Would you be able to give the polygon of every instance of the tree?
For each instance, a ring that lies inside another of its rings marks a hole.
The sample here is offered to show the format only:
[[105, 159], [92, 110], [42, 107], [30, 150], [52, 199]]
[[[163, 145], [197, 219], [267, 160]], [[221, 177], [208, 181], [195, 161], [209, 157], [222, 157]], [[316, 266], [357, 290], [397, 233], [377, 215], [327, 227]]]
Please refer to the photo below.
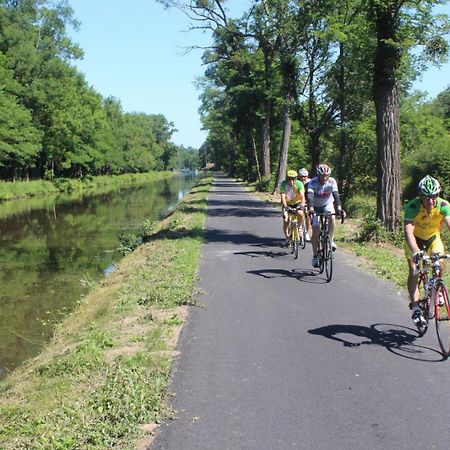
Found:
[[448, 47], [442, 36], [448, 29], [448, 24], [443, 17], [433, 15], [432, 7], [446, 2], [441, 1], [411, 2], [401, 0], [369, 0], [369, 15], [377, 40], [376, 48], [373, 60], [374, 67], [373, 82], [373, 97], [375, 105], [377, 121], [376, 129], [377, 137], [377, 216], [387, 230], [396, 230], [399, 226], [401, 206], [400, 166], [399, 76], [399, 71], [409, 49], [414, 45], [423, 44], [425, 48], [427, 56], [435, 59], [441, 59], [447, 53]]

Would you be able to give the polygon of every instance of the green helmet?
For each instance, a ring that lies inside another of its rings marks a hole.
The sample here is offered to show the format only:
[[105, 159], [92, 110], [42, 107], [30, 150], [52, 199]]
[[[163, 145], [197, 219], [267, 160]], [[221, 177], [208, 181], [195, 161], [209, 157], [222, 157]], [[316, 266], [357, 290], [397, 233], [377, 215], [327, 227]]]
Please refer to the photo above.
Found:
[[431, 197], [436, 195], [439, 194], [440, 190], [441, 190], [439, 182], [431, 176], [427, 175], [419, 182], [418, 187], [418, 191], [420, 195], [427, 197]]

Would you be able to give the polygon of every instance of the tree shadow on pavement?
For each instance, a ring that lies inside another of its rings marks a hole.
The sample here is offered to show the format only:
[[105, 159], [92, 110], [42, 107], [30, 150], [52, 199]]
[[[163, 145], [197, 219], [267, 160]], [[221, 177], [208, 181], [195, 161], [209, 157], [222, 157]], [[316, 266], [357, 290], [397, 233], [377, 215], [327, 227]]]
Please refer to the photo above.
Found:
[[257, 275], [267, 279], [272, 279], [285, 277], [298, 279], [296, 280], [300, 281], [315, 284], [323, 284], [327, 283], [326, 279], [317, 277], [317, 275], [314, 271], [310, 269], [306, 269], [301, 271], [298, 269], [294, 269], [290, 270], [277, 268], [271, 269], [267, 269], [260, 269], [247, 271], [247, 273]]
[[207, 217], [231, 217], [229, 216], [257, 218], [264, 217], [275, 217], [280, 216], [281, 221], [281, 215], [280, 210], [269, 206], [259, 201], [255, 201], [250, 199], [246, 200], [208, 200], [207, 205]]
[[415, 329], [399, 325], [381, 323], [370, 326], [335, 324], [309, 330], [308, 333], [322, 336], [328, 339], [343, 343], [344, 347], [355, 349], [361, 348], [365, 345], [373, 345], [382, 346], [392, 353], [404, 358], [425, 362], [439, 362], [447, 359], [438, 351], [432, 348], [418, 344], [420, 337]]

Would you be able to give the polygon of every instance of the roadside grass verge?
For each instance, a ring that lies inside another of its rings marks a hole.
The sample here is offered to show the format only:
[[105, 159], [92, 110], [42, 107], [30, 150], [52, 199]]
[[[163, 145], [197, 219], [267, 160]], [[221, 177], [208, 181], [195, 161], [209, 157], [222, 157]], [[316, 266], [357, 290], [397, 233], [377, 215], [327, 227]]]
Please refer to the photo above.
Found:
[[152, 232], [144, 237], [145, 243], [123, 258], [115, 271], [81, 301], [79, 307], [57, 326], [52, 340], [42, 353], [16, 370], [1, 384], [0, 401], [0, 448], [5, 450], [32, 449], [130, 449], [143, 448], [148, 445], [153, 428], [160, 418], [171, 414], [164, 402], [171, 363], [180, 330], [187, 313], [186, 305], [195, 304], [195, 289], [206, 208], [206, 196], [212, 181], [204, 178], [168, 217], [154, 226]]
[[54, 196], [63, 193], [67, 194], [98, 189], [108, 186], [114, 187], [120, 185], [126, 185], [139, 183], [159, 180], [173, 175], [173, 172], [156, 172], [102, 176], [91, 176], [80, 179], [64, 178], [58, 178], [50, 180], [16, 181], [17, 182], [0, 181], [0, 201], [34, 197], [49, 195]]

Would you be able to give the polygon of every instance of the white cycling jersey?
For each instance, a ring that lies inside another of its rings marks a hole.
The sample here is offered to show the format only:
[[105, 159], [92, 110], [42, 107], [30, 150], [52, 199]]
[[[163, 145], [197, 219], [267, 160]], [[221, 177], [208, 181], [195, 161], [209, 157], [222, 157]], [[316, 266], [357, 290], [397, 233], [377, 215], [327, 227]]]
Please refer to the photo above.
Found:
[[335, 179], [331, 177], [322, 185], [320, 182], [318, 177], [314, 177], [308, 184], [308, 194], [313, 194], [313, 202], [312, 207], [317, 208], [331, 207], [333, 204], [334, 198], [332, 193], [338, 191], [337, 183]]

